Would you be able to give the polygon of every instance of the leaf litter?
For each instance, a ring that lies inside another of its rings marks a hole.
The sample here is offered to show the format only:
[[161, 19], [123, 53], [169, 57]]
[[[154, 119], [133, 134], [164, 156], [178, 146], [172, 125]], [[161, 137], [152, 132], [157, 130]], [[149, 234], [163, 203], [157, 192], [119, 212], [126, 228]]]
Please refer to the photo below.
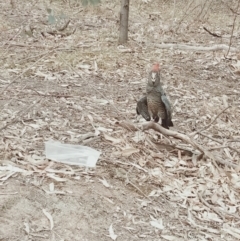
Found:
[[[79, 13], [79, 7], [68, 8], [61, 3], [52, 3], [51, 9], [62, 8], [72, 16], [71, 24], [79, 26], [80, 30], [66, 38], [47, 34], [48, 29], [42, 23], [46, 14], [42, 8], [34, 9], [38, 14], [29, 13], [28, 17], [36, 26], [32, 37], [24, 37], [18, 34], [20, 21], [15, 22], [4, 17], [11, 26], [1, 37], [2, 46], [1, 51], [1, 125], [0, 184], [4, 198], [0, 202], [4, 220], [3, 229], [0, 229], [0, 237], [16, 240], [12, 233], [5, 227], [10, 226], [18, 227], [23, 219], [21, 215], [25, 215], [22, 227], [25, 233], [17, 233], [23, 240], [24, 235], [39, 235], [41, 231], [45, 238], [54, 238], [49, 230], [53, 230], [62, 238], [76, 240], [104, 240], [107, 236], [114, 240], [138, 240], [142, 238], [149, 240], [230, 240], [239, 239], [239, 196], [240, 178], [238, 165], [239, 161], [240, 134], [239, 69], [238, 55], [231, 53], [231, 60], [224, 59], [224, 51], [205, 52], [168, 49], [160, 49], [154, 45], [163, 42], [188, 42], [195, 45], [220, 43], [209, 35], [198, 32], [187, 22], [182, 22], [176, 16], [176, 22], [171, 23], [167, 20], [172, 14], [172, 6], [166, 2], [160, 5], [153, 1], [131, 2], [130, 23], [130, 39], [127, 45], [118, 47], [116, 42], [118, 35], [117, 25], [119, 6], [109, 1], [104, 1], [100, 6], [80, 8], [81, 14], [72, 15], [72, 11]], [[194, 140], [213, 151], [214, 155], [237, 165], [235, 169], [225, 165], [216, 165], [208, 158], [199, 158], [199, 152], [186, 143], [170, 137], [166, 137], [152, 130], [142, 132], [141, 125], [145, 121], [136, 117], [136, 100], [144, 95], [147, 73], [152, 63], [161, 61], [163, 82], [174, 108], [173, 121], [175, 126], [174, 130], [187, 134], [195, 133]], [[51, 139], [72, 144], [85, 144], [103, 152], [96, 169], [88, 169], [50, 162], [44, 158], [44, 142]], [[232, 19], [222, 22], [228, 15], [225, 10], [217, 9], [220, 17], [217, 24], [225, 27], [230, 32], [228, 24]], [[25, 11], [21, 12], [21, 3], [17, 3], [12, 13], [18, 20], [26, 20]], [[207, 129], [197, 133], [212, 122], [223, 109], [230, 107], [215, 120]], [[6, 223], [14, 213], [16, 216], [15, 223]], [[37, 220], [33, 213], [41, 217], [43, 212], [46, 218]], [[155, 7], [159, 9], [160, 15], [151, 13]], [[208, 23], [216, 24], [209, 15]], [[179, 34], [174, 34], [178, 23]], [[239, 47], [236, 40], [233, 47]], [[28, 209], [23, 211], [27, 202]], [[5, 10], [10, 11], [5, 3]]]

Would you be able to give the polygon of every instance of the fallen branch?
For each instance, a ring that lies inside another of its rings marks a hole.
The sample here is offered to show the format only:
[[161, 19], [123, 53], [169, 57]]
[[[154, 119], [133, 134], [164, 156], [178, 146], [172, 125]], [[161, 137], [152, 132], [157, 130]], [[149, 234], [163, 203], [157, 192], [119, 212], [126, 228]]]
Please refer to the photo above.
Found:
[[[196, 46], [180, 44], [156, 44], [152, 43], [155, 47], [163, 49], [177, 49], [184, 50], [201, 51], [211, 51], [226, 50], [228, 51], [230, 47], [224, 44], [216, 45], [210, 47], [200, 46]], [[238, 51], [237, 48], [231, 47], [231, 52], [236, 52]]]
[[148, 122], [142, 126], [143, 130], [147, 130], [152, 129], [165, 135], [171, 136], [175, 138], [180, 139], [191, 145], [195, 148], [197, 149], [207, 157], [213, 161], [217, 167], [216, 162], [230, 167], [236, 168], [237, 166], [237, 165], [221, 159], [215, 155], [213, 154], [201, 145], [196, 142], [186, 135], [175, 131], [169, 130], [168, 130], [164, 128], [158, 124], [153, 122]]
[[[142, 130], [147, 130], [152, 129], [164, 135], [171, 136], [177, 139], [179, 139], [189, 144], [202, 153], [198, 155], [204, 155], [212, 160], [216, 167], [218, 167], [217, 166], [216, 162], [236, 169], [237, 165], [221, 159], [212, 153], [206, 148], [196, 142], [190, 137], [184, 134], [175, 131], [169, 130], [164, 128], [158, 124], [153, 122], [148, 122], [144, 124], [143, 123]], [[140, 129], [135, 126], [132, 122], [121, 121], [123, 122], [118, 122], [114, 123], [126, 129], [132, 131], [136, 131]], [[228, 147], [233, 150], [235, 150], [238, 154], [239, 152], [238, 151], [230, 146]], [[179, 149], [181, 149], [176, 146], [174, 147]], [[203, 136], [205, 134], [199, 133]], [[214, 122], [216, 118], [212, 121]]]

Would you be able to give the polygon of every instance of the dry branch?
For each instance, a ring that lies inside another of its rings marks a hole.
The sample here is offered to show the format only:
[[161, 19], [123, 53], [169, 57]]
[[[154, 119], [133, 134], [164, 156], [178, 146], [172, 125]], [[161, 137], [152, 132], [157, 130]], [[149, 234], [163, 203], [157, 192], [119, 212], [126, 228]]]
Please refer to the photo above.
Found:
[[[233, 34], [235, 26], [235, 23], [237, 18], [237, 14], [235, 14], [232, 27], [231, 36], [230, 38], [228, 50], [226, 56], [228, 56], [228, 54], [229, 54], [232, 43]], [[240, 5], [240, 0], [239, 0], [237, 6], [237, 11], [236, 11], [237, 13]]]
[[[229, 145], [226, 145], [227, 144], [223, 142], [210, 136], [204, 134], [200, 132], [199, 134], [216, 142], [222, 145], [225, 145], [227, 146], [225, 147], [231, 149], [239, 154], [240, 154], [240, 151], [233, 147]], [[226, 142], [231, 142], [229, 140]]]
[[168, 130], [164, 128], [158, 124], [153, 122], [149, 122], [143, 125], [143, 130], [145, 130], [152, 129], [165, 135], [171, 136], [182, 140], [191, 145], [195, 148], [197, 149], [207, 157], [211, 159], [213, 162], [217, 162], [221, 164], [226, 165], [230, 167], [236, 168], [238, 166], [234, 164], [221, 159], [213, 154], [206, 148], [199, 144], [193, 140], [188, 136], [184, 134], [175, 131], [169, 130]]
[[240, 13], [236, 12], [235, 10], [230, 7], [228, 8], [232, 11], [231, 12], [237, 15], [240, 15]]
[[202, 28], [211, 35], [215, 37], [221, 38], [222, 36], [219, 35], [215, 33], [213, 33], [205, 27]]
[[[215, 45], [214, 45], [210, 47], [200, 46], [196, 46], [180, 44], [156, 44], [152, 43], [155, 47], [163, 49], [175, 49], [184, 50], [201, 51], [210, 51], [227, 50], [227, 51], [229, 50], [229, 46], [223, 44]], [[237, 52], [238, 50], [236, 48], [232, 47], [231, 48], [230, 52]]]
[[[216, 165], [217, 167], [216, 162], [236, 169], [237, 165], [221, 159], [214, 154], [207, 148], [199, 144], [191, 138], [192, 137], [178, 132], [166, 129], [161, 126], [157, 123], [153, 122], [148, 122], [144, 124], [143, 123], [142, 130], [147, 130], [152, 129], [164, 135], [171, 136], [177, 139], [179, 139], [189, 144], [194, 148], [198, 150], [201, 154], [198, 155], [204, 155], [212, 160], [215, 165]], [[137, 127], [132, 123], [128, 121], [123, 121], [114, 123], [126, 129], [132, 131], [136, 131], [140, 129]], [[239, 153], [240, 152], [235, 149], [230, 146], [227, 147]], [[204, 136], [206, 136], [204, 134], [200, 133], [198, 133]], [[225, 109], [218, 115], [219, 116], [222, 112], [227, 109]], [[217, 119], [215, 118], [211, 124]], [[220, 144], [224, 144], [223, 143], [219, 141]], [[179, 147], [175, 146], [176, 148], [180, 149]]]
[[128, 38], [128, 28], [129, 10], [129, 0], [121, 0], [120, 20], [120, 24], [119, 39], [119, 44], [123, 44], [127, 42]]
[[72, 29], [74, 30], [63, 33], [60, 31], [55, 30], [51, 31], [46, 31], [46, 33], [47, 33], [54, 36], [54, 35], [58, 35], [62, 37], [66, 37], [71, 35], [75, 33], [76, 29]]

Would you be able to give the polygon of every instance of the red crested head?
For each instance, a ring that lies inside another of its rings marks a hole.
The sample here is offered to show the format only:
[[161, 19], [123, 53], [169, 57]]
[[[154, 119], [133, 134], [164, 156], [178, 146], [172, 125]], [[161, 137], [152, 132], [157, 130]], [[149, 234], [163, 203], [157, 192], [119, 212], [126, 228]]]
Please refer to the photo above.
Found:
[[160, 71], [160, 67], [159, 63], [157, 63], [153, 65], [152, 70], [154, 72], [159, 72]]

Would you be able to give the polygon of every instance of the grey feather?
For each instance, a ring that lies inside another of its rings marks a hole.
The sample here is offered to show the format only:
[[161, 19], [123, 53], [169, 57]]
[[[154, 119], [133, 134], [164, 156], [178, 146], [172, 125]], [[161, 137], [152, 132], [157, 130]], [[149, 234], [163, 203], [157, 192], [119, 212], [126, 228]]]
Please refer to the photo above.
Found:
[[150, 121], [151, 118], [149, 113], [148, 110], [147, 101], [147, 97], [145, 96], [146, 97], [142, 97], [137, 103], [136, 111], [138, 115], [142, 115], [142, 116], [145, 120]]
[[173, 126], [172, 120], [172, 114], [171, 105], [162, 87], [162, 85], [160, 81], [160, 72], [158, 71], [150, 71], [147, 86], [146, 88], [147, 96], [148, 111], [150, 115], [155, 121], [156, 122], [158, 122], [160, 117], [162, 120], [162, 126], [168, 129], [169, 129], [169, 126]]

